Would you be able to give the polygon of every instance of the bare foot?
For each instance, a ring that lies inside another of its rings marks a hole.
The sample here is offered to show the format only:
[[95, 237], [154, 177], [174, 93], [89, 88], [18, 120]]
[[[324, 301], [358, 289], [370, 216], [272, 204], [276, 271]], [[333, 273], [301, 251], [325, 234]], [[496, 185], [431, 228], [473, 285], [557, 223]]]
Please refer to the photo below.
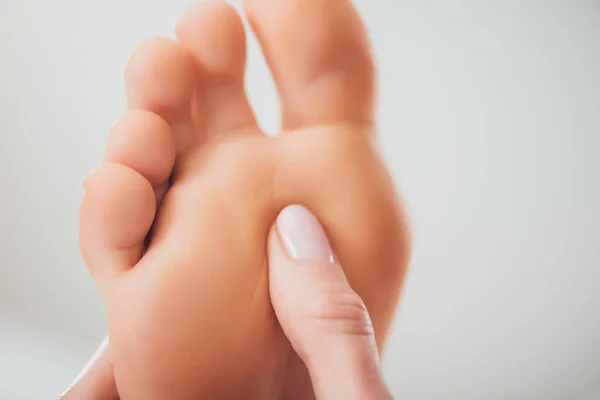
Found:
[[85, 182], [86, 195], [81, 208], [80, 239], [84, 259], [99, 288], [106, 307], [110, 338], [109, 355], [121, 399], [276, 398], [307, 398], [313, 395], [305, 368], [293, 352], [276, 319], [269, 298], [265, 251], [267, 235], [278, 213], [288, 204], [304, 204], [322, 223], [352, 287], [362, 297], [372, 317], [379, 348], [383, 345], [398, 299], [408, 259], [409, 240], [403, 214], [391, 180], [374, 143], [374, 67], [363, 26], [349, 0], [245, 0], [245, 10], [275, 78], [281, 99], [283, 128], [280, 136], [269, 138], [260, 132], [244, 91], [245, 33], [239, 14], [224, 1], [214, 0], [190, 6], [177, 25], [177, 42], [162, 37], [141, 44], [130, 59], [126, 71], [128, 110], [112, 129], [103, 163]]

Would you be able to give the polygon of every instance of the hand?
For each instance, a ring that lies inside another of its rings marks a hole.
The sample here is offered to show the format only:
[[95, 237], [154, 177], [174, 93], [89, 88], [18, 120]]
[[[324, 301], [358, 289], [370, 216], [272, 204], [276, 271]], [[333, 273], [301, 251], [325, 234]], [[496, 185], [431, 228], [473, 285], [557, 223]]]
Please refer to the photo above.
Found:
[[269, 236], [269, 277], [271, 300], [278, 319], [291, 344], [308, 369], [317, 399], [391, 399], [380, 371], [378, 353], [374, 333], [369, 314], [362, 300], [351, 288], [340, 265], [336, 262], [326, 234], [315, 217], [305, 207], [294, 205], [283, 209]]
[[[343, 270], [335, 260], [327, 237], [316, 218], [304, 207], [293, 204], [282, 211], [271, 231], [269, 239], [269, 275], [271, 300], [278, 319], [293, 348], [307, 366], [317, 399], [392, 399], [380, 373], [378, 353], [373, 329], [369, 315], [361, 299], [348, 284]], [[118, 400], [112, 367], [108, 360], [107, 339], [105, 339], [80, 376], [60, 400]]]
[[59, 398], [59, 400], [119, 400], [114, 377], [113, 367], [108, 358], [108, 336], [101, 343], [95, 353], [88, 362], [74, 382]]

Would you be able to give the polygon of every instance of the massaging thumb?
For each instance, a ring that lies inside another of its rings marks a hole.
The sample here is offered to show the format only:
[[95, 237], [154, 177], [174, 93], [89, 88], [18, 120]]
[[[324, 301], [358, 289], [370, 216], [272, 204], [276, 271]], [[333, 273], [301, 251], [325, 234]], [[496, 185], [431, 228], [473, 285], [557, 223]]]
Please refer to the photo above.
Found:
[[278, 217], [269, 237], [269, 272], [271, 301], [280, 324], [295, 350], [308, 368], [317, 399], [348, 399], [355, 398], [374, 399], [389, 398], [379, 371], [378, 353], [370, 317], [361, 298], [350, 287], [342, 269], [335, 259], [327, 236], [316, 218], [304, 206], [292, 205], [284, 209]]

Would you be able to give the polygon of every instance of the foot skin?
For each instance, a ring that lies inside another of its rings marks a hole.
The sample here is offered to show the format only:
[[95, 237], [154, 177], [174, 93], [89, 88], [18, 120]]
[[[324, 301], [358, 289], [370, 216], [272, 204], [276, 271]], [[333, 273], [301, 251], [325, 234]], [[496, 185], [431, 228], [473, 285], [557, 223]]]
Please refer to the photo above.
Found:
[[374, 144], [374, 67], [363, 26], [349, 0], [245, 0], [244, 8], [275, 78], [282, 105], [283, 132], [277, 137], [266, 137], [259, 129], [243, 88], [246, 50], [244, 26], [236, 10], [223, 1], [213, 0], [194, 5], [185, 11], [176, 28], [177, 41], [159, 37], [143, 43], [132, 55], [125, 70], [129, 109], [112, 128], [103, 162], [84, 183], [86, 193], [80, 212], [80, 240], [84, 259], [99, 288], [106, 307], [110, 339], [109, 353], [119, 393], [123, 399], [272, 398], [310, 398], [312, 391], [306, 371], [282, 333], [269, 301], [265, 252], [267, 235], [276, 217], [287, 204], [301, 204], [309, 208], [322, 223], [351, 284], [364, 301], [372, 317], [379, 346], [384, 344], [401, 288], [409, 253], [409, 240], [402, 210], [391, 179]]

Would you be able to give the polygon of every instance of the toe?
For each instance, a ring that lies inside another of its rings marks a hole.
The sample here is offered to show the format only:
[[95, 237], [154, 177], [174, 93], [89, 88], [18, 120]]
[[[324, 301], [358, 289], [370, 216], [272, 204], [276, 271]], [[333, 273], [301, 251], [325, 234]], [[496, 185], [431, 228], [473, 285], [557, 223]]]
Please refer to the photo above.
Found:
[[192, 5], [183, 14], [176, 27], [176, 36], [191, 58], [195, 75], [192, 113], [200, 138], [235, 131], [257, 132], [255, 118], [248, 101], [244, 88], [244, 76], [246, 57], [246, 39], [242, 20], [235, 8], [221, 0], [211, 0]]
[[144, 240], [152, 224], [156, 208], [154, 192], [147, 179], [135, 171], [123, 165], [109, 162], [105, 162], [88, 177], [84, 185], [86, 193], [80, 210], [80, 244], [85, 263], [101, 289], [105, 280], [131, 268], [138, 262], [142, 255]]
[[150, 111], [160, 116], [169, 123], [175, 136], [178, 150], [185, 150], [194, 144], [195, 139], [190, 110], [191, 110], [192, 89], [194, 76], [191, 62], [185, 49], [179, 44], [168, 38], [155, 38], [142, 43], [132, 54], [127, 63], [125, 77], [129, 109], [138, 109]]
[[136, 171], [146, 178], [157, 192], [157, 195], [160, 199], [160, 192], [169, 178], [175, 161], [176, 153], [175, 139], [167, 122], [156, 114], [143, 110], [128, 110], [113, 126], [109, 135], [105, 156], [105, 160], [124, 165]]
[[368, 123], [372, 121], [374, 90], [374, 65], [371, 57], [368, 39], [361, 21], [350, 0], [290, 0], [284, 1], [244, 0], [244, 8], [251, 26], [260, 42], [267, 61], [274, 76], [282, 102], [282, 119], [284, 128], [289, 129], [319, 124], [336, 123]]
[[93, 275], [99, 279], [110, 273], [104, 271], [122, 271], [133, 267], [141, 257], [145, 241], [154, 219], [156, 208], [163, 196], [175, 161], [175, 141], [168, 123], [156, 114], [142, 110], [130, 110], [114, 125], [110, 133], [103, 163], [84, 183], [86, 194], [80, 211], [80, 241], [85, 260]]

